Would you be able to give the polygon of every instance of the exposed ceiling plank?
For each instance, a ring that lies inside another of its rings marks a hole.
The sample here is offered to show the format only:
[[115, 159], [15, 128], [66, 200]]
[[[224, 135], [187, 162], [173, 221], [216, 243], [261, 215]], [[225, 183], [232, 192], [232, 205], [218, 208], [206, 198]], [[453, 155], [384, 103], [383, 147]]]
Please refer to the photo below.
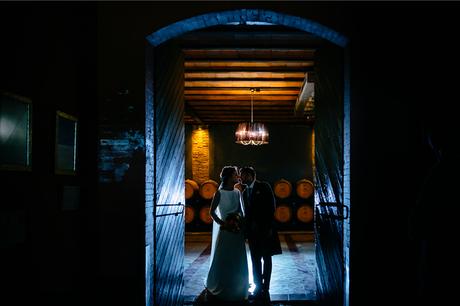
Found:
[[[205, 124], [209, 121], [231, 121], [236, 123], [239, 122], [250, 121], [252, 118], [248, 115], [215, 115], [209, 114], [211, 115], [203, 115], [203, 120]], [[275, 122], [281, 120], [294, 120], [292, 121], [300, 120], [298, 121], [311, 119], [314, 117], [308, 118], [306, 116], [302, 117], [293, 117], [292, 114], [285, 113], [285, 114], [280, 113], [275, 115], [255, 116], [253, 119], [254, 122], [261, 122], [270, 121]]]
[[229, 72], [185, 72], [185, 79], [247, 79], [293, 79], [291, 78], [300, 79], [305, 79], [305, 72], [259, 72], [237, 71], [231, 71]]
[[306, 48], [304, 49], [316, 48], [324, 44], [324, 40], [306, 32], [281, 31], [277, 32], [265, 31], [252, 31], [248, 32], [236, 31], [201, 31], [197, 32], [192, 32], [184, 34], [180, 39], [182, 43], [190, 48], [206, 47], [207, 48], [226, 48], [230, 47], [245, 48], [291, 48], [295, 45], [295, 48]]
[[[300, 126], [311, 126], [315, 123], [313, 119], [308, 120], [308, 119], [301, 120], [295, 119], [294, 120], [290, 119], [291, 120], [280, 120], [276, 121], [264, 122], [274, 126], [279, 125]], [[205, 124], [212, 125], [235, 125], [240, 122], [230, 121], [224, 121], [210, 120]], [[185, 124], [190, 125], [197, 125], [199, 124], [192, 121], [185, 121]]]
[[196, 122], [200, 124], [203, 124], [203, 122], [199, 115], [192, 109], [185, 102], [185, 111], [184, 109], [185, 115], [192, 117], [195, 122]]
[[305, 59], [313, 59], [315, 53], [315, 49], [301, 49], [279, 48], [208, 48], [206, 49], [183, 49], [183, 52], [186, 59], [219, 58], [255, 58], [253, 57], [262, 58], [266, 58]]
[[[250, 118], [250, 111], [241, 112], [240, 110], [227, 110], [226, 112], [225, 110], [225, 115], [216, 115], [216, 111], [201, 111], [199, 112], [200, 118], [215, 117], [213, 116], [220, 117], [227, 117], [246, 118]], [[279, 109], [275, 111], [272, 110], [260, 111], [255, 115], [254, 114], [254, 119], [255, 121], [257, 118], [261, 118], [272, 117], [275, 113], [277, 117], [282, 116], [287, 116], [292, 117], [292, 109], [286, 109], [288, 108], [284, 109]]]
[[283, 87], [300, 88], [302, 84], [302, 81], [221, 81], [203, 80], [198, 81], [185, 81], [185, 88], [196, 87], [228, 87], [251, 88], [262, 88], [279, 87]]
[[[309, 120], [310, 119], [305, 118], [293, 119], [290, 117], [282, 117], [276, 118], [272, 116], [273, 117], [267, 118], [262, 118], [259, 120], [254, 120], [254, 122], [261, 122], [265, 123], [278, 122], [276, 123], [283, 122], [288, 123], [301, 122]], [[215, 117], [205, 118], [206, 124], [209, 124], [210, 121], [215, 122], [226, 122], [236, 124], [242, 122], [249, 122], [251, 118], [231, 118]]]
[[[188, 88], [190, 89], [185, 89], [184, 93], [186, 96], [197, 95], [246, 95], [250, 94], [249, 89], [227, 88], [216, 89], [210, 88]], [[287, 88], [284, 89], [280, 88], [267, 88], [258, 92], [257, 91], [257, 96], [264, 95], [293, 95], [297, 96], [300, 90], [295, 90]]]
[[[289, 124], [302, 123], [307, 123], [308, 121], [313, 119], [314, 118], [307, 119], [309, 118], [293, 118], [289, 116], [285, 117], [274, 117], [272, 116], [268, 118], [263, 118], [259, 120], [254, 120], [254, 122], [258, 122], [262, 121], [265, 123], [285, 123]], [[219, 122], [224, 122], [236, 124], [240, 122], [249, 122], [250, 118], [249, 117], [245, 118], [233, 118], [215, 117], [211, 117], [209, 118], [205, 118], [206, 124], [214, 123]]]
[[205, 69], [203, 68], [212, 69], [241, 68], [284, 68], [297, 69], [313, 67], [315, 61], [294, 61], [282, 60], [272, 61], [250, 60], [231, 60], [227, 61], [221, 60], [198, 60], [196, 61], [185, 61], [184, 63], [185, 69]]
[[[223, 108], [217, 108], [203, 109], [194, 109], [194, 110], [201, 120], [206, 117], [212, 117], [212, 115], [220, 116], [224, 116], [226, 115], [230, 116], [245, 117], [250, 117], [251, 111], [249, 108], [244, 109], [228, 107]], [[275, 107], [277, 108], [265, 109], [254, 109], [253, 116], [254, 114], [254, 118], [259, 118], [262, 116], [271, 116], [276, 117], [281, 114], [285, 114], [293, 118], [300, 116], [294, 116], [292, 107]]]
[[[221, 106], [213, 105], [202, 105], [198, 106], [193, 106], [193, 109], [197, 112], [199, 112], [205, 110], [211, 110], [214, 112], [219, 113], [226, 110], [245, 110], [243, 111], [251, 110], [251, 106], [249, 105], [242, 106], [240, 105], [225, 105]], [[256, 107], [254, 105], [254, 111], [261, 110], [267, 110], [286, 109], [290, 109], [292, 112], [292, 104], [287, 104], [285, 105], [260, 105]]]
[[186, 105], [186, 113], [184, 119], [187, 124], [200, 124], [196, 119], [200, 120], [206, 124], [235, 124], [242, 121], [249, 121], [251, 114], [251, 95], [250, 88], [258, 88], [262, 91], [254, 93], [253, 100], [254, 120], [270, 124], [312, 125], [314, 121], [314, 114], [305, 112], [296, 118], [294, 109], [303, 81], [313, 82], [315, 51], [323, 45], [323, 40], [309, 33], [276, 26], [258, 26], [236, 25], [209, 28], [184, 34], [180, 39], [185, 60], [184, 67], [184, 98]]
[[[187, 101], [188, 105], [193, 106], [210, 106], [217, 105], [215, 106], [222, 105], [231, 105], [246, 106], [250, 106], [251, 101]], [[257, 103], [256, 102], [254, 106], [260, 105], [269, 106], [288, 105], [292, 105], [290, 106], [294, 107], [295, 102], [289, 101], [281, 101], [278, 100], [274, 101], [266, 101]]]
[[[230, 100], [233, 101], [251, 101], [251, 97], [248, 93], [247, 95], [194, 95], [190, 96], [186, 95], [184, 100], [191, 101], [197, 100], [204, 101], [208, 100], [219, 101], [219, 100], [226, 101]], [[254, 101], [296, 101], [297, 96], [292, 95], [290, 96], [267, 96], [269, 95], [259, 96], [255, 95], [253, 98]]]

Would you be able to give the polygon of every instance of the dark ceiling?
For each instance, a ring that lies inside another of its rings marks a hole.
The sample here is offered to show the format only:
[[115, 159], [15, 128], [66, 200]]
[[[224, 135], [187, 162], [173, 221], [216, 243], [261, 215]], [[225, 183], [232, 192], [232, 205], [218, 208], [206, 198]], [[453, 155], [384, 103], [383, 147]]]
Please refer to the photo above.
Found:
[[310, 83], [314, 81], [315, 52], [323, 44], [322, 40], [311, 34], [274, 25], [230, 25], [209, 28], [189, 33], [181, 37], [180, 41], [185, 59], [185, 124], [230, 124], [251, 120], [251, 87], [257, 90], [253, 93], [254, 121], [272, 124], [298, 124], [311, 125], [314, 120], [314, 112], [311, 108], [306, 111], [303, 104], [298, 103], [296, 112], [296, 103], [305, 79]]

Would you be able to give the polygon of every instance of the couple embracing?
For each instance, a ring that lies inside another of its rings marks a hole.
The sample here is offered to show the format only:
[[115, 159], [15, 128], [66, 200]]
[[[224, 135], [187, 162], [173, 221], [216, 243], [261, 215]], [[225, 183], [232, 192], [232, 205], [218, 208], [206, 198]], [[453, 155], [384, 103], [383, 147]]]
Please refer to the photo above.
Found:
[[210, 266], [205, 283], [208, 297], [226, 301], [246, 301], [249, 296], [249, 272], [246, 251], [246, 240], [250, 250], [254, 283], [256, 287], [252, 296], [257, 299], [269, 299], [269, 293], [272, 268], [272, 255], [281, 254], [281, 247], [277, 232], [274, 226], [275, 201], [271, 186], [267, 183], [256, 180], [256, 173], [253, 167], [245, 167], [239, 170], [236, 166], [225, 166], [220, 173], [221, 183], [212, 200], [210, 213], [214, 221], [213, 226]]

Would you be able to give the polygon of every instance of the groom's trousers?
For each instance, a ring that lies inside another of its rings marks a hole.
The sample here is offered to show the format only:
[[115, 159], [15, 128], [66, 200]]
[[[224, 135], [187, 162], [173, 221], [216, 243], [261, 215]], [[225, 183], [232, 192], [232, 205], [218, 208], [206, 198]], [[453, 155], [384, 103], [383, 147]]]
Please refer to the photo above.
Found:
[[[250, 243], [250, 249], [254, 282], [256, 286], [256, 291], [259, 291], [261, 289], [268, 291], [270, 287], [270, 283], [272, 270], [272, 257], [268, 254], [257, 248], [254, 248]], [[263, 266], [262, 263], [262, 258], [263, 260]]]

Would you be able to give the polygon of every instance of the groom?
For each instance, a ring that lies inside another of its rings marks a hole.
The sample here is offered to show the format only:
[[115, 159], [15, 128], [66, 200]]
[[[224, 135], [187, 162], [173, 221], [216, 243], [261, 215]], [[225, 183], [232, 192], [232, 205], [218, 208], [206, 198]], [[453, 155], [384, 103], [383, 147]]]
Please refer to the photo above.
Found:
[[[256, 287], [253, 297], [270, 299], [269, 291], [272, 268], [272, 255], [281, 254], [282, 252], [278, 235], [274, 223], [275, 202], [272, 190], [268, 183], [256, 180], [256, 172], [253, 167], [244, 167], [240, 169], [241, 182], [246, 186], [243, 193], [243, 197], [246, 215], [246, 233], [250, 250], [253, 269], [253, 276]], [[263, 261], [263, 270], [262, 267], [262, 259]]]

